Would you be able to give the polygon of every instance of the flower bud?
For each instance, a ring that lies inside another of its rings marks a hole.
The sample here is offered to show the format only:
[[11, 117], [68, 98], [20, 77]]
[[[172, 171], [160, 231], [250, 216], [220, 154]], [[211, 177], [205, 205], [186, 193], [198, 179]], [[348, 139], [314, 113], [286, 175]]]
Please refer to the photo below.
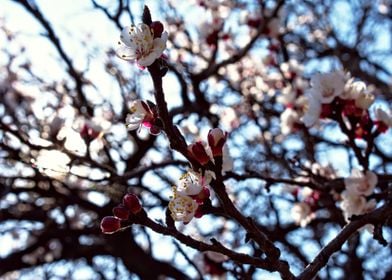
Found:
[[123, 199], [123, 203], [125, 206], [131, 213], [136, 214], [141, 211], [142, 207], [140, 202], [137, 196], [133, 194], [126, 194]]
[[222, 156], [222, 153], [223, 147], [226, 141], [227, 135], [227, 133], [222, 130], [218, 128], [213, 128], [215, 129], [211, 129], [208, 134], [208, 142], [211, 149], [214, 157], [218, 156]]
[[81, 129], [80, 131], [80, 135], [85, 141], [89, 143], [100, 136], [101, 133], [102, 132], [97, 129], [93, 127], [86, 123], [85, 123]]
[[205, 165], [211, 160], [206, 151], [202, 143], [203, 142], [198, 141], [198, 142], [192, 144], [188, 146], [188, 149], [194, 157], [201, 165]]
[[160, 38], [164, 29], [164, 28], [163, 24], [159, 21], [155, 21], [150, 24], [150, 28], [151, 28], [153, 32], [154, 38]]
[[106, 234], [111, 234], [117, 231], [121, 228], [120, 220], [118, 218], [111, 216], [107, 216], [103, 218], [100, 225], [101, 229], [102, 232]]
[[121, 220], [127, 220], [129, 217], [129, 213], [130, 215], [128, 208], [121, 204], [113, 208], [113, 212], [114, 216]]

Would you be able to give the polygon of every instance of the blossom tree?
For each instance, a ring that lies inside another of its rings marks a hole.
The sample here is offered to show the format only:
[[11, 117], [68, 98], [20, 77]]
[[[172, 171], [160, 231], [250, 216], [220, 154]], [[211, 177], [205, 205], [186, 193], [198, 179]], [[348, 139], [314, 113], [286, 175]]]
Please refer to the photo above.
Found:
[[[392, 206], [391, 99], [391, 43], [385, 30], [391, 27], [391, 4], [387, 1], [234, 1], [230, 0], [162, 1], [145, 6], [131, 1], [82, 1], [84, 12], [73, 18], [89, 28], [61, 33], [64, 26], [55, 20], [49, 6], [41, 5], [41, 1], [12, 0], [5, 2], [10, 12], [0, 21], [2, 45], [0, 87], [0, 128], [1, 162], [0, 241], [0, 274], [7, 279], [27, 279], [31, 273], [37, 278], [127, 279], [133, 276], [143, 279], [381, 279], [392, 278], [391, 229]], [[12, 12], [28, 18], [29, 30], [17, 27], [25, 22], [13, 21]]]

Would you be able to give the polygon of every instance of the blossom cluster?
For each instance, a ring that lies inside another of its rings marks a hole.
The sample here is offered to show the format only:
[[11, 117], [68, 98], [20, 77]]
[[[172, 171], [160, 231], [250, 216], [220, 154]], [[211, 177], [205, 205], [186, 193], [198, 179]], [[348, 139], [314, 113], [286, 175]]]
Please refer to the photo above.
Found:
[[376, 199], [368, 199], [369, 195], [373, 194], [374, 189], [377, 184], [378, 180], [377, 175], [371, 171], [366, 171], [364, 172], [357, 169], [353, 169], [350, 177], [346, 178], [344, 181], [345, 185], [345, 189], [342, 194], [342, 201], [340, 205], [341, 208], [347, 221], [354, 215], [359, 215], [367, 213], [372, 210], [376, 207]]
[[202, 171], [198, 172], [191, 169], [180, 178], [178, 183], [179, 184], [173, 187], [173, 195], [169, 203], [169, 208], [172, 218], [176, 221], [181, 221], [185, 224], [189, 223], [193, 217], [200, 218], [203, 214], [200, 206], [204, 204], [209, 199], [210, 195], [209, 185], [213, 178], [215, 180], [216, 175], [212, 170], [208, 170], [212, 165], [220, 163], [223, 171], [231, 170], [232, 162], [229, 156], [225, 145], [227, 134], [218, 128], [210, 130], [208, 134], [208, 146], [205, 142], [199, 141], [188, 146], [188, 150], [191, 156], [201, 164], [206, 169]]
[[302, 126], [303, 126], [300, 120], [304, 106], [305, 108], [306, 99], [303, 93], [308, 84], [302, 77], [303, 70], [303, 66], [299, 64], [297, 60], [289, 60], [288, 62], [282, 63], [279, 67], [284, 79], [289, 82], [284, 85], [280, 91], [281, 93], [277, 98], [277, 102], [282, 104], [285, 108], [283, 112], [280, 117], [280, 121], [281, 131], [283, 135], [287, 135], [298, 130]]
[[173, 220], [177, 221], [181, 221], [185, 224], [189, 223], [193, 217], [199, 218], [203, 215], [199, 207], [204, 204], [205, 201], [209, 199], [210, 193], [209, 188], [209, 184], [212, 178], [210, 173], [207, 173], [204, 175], [198, 172], [192, 170], [188, 170], [188, 172], [181, 176], [177, 186], [173, 186], [173, 195], [170, 201], [168, 206], [172, 216]]
[[316, 217], [317, 204], [319, 199], [319, 192], [311, 189], [307, 187], [300, 189], [296, 189], [295, 194], [297, 198], [300, 197], [301, 201], [294, 203], [294, 204], [291, 210], [291, 215], [295, 223], [303, 227], [304, 227]]
[[221, 160], [222, 168], [222, 172], [228, 171], [232, 169], [232, 161], [229, 155], [227, 147], [225, 144], [227, 139], [227, 133], [219, 128], [214, 128], [209, 131], [207, 138], [208, 144], [204, 141], [197, 141], [188, 146], [188, 150], [189, 154], [199, 162], [203, 167], [209, 168], [211, 164], [216, 164]]
[[375, 98], [373, 94], [368, 91], [366, 85], [360, 81], [356, 81], [341, 71], [314, 75], [311, 80], [311, 88], [307, 91], [305, 95], [307, 99], [307, 109], [302, 118], [303, 122], [308, 128], [318, 124], [320, 119], [336, 119], [341, 115], [346, 121], [350, 128], [354, 131], [357, 138], [362, 138], [368, 134], [374, 124], [379, 132], [385, 132], [392, 124], [392, 115], [388, 112], [386, 112], [380, 108], [376, 109], [375, 114], [376, 120], [372, 121], [370, 118], [368, 109], [373, 103]]
[[[291, 216], [296, 224], [301, 225], [299, 226], [304, 227], [316, 217], [316, 212], [319, 208], [320, 192], [312, 189], [308, 187], [303, 187], [293, 186], [290, 190], [292, 194], [296, 197], [297, 203], [296, 201], [291, 209]], [[313, 163], [310, 167], [310, 170], [313, 176], [320, 176], [327, 180], [335, 179], [336, 175], [334, 169], [329, 165], [323, 166], [317, 163]], [[308, 174], [303, 177], [298, 177], [297, 181], [305, 182], [309, 181]]]

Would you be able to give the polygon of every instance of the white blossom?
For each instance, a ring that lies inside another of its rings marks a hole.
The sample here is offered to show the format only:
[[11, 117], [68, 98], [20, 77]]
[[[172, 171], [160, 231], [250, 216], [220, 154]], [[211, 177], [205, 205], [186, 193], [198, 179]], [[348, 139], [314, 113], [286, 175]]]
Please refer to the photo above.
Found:
[[180, 194], [175, 192], [175, 194], [172, 200], [170, 200], [168, 208], [170, 209], [172, 218], [176, 221], [181, 221], [185, 224], [189, 223], [192, 219], [193, 218], [198, 207], [198, 203], [189, 196]]
[[365, 197], [361, 196], [355, 195], [347, 191], [343, 191], [342, 193], [342, 197], [343, 199], [340, 205], [341, 208], [343, 212], [345, 219], [348, 221], [351, 216], [355, 215], [359, 215], [367, 213], [373, 210], [376, 206], [376, 200], [374, 199], [367, 201]]
[[345, 85], [345, 74], [341, 71], [336, 71], [331, 73], [325, 73], [323, 74], [319, 73], [315, 75], [311, 78], [311, 85], [312, 87], [311, 92], [313, 96], [323, 104], [328, 104], [332, 102], [335, 97], [339, 96], [343, 93]]
[[200, 193], [202, 191], [203, 187], [207, 186], [210, 182], [212, 177], [208, 176], [203, 176], [202, 174], [190, 169], [189, 171], [182, 176], [181, 176], [179, 181], [177, 190], [176, 191], [181, 195], [196, 195]]
[[148, 108], [148, 106], [144, 101], [140, 100], [134, 100], [131, 104], [130, 108], [131, 114], [127, 115], [126, 123], [128, 130], [133, 130], [137, 129], [142, 125], [146, 118], [148, 118], [151, 114], [151, 113]]
[[356, 107], [366, 110], [373, 104], [375, 98], [373, 94], [368, 93], [364, 92], [359, 92], [355, 99], [355, 103]]
[[312, 211], [310, 206], [307, 203], [303, 202], [298, 202], [300, 203], [295, 203], [291, 210], [291, 215], [294, 220], [297, 225], [298, 223], [301, 227], [305, 227], [313, 218], [314, 220], [315, 215]]
[[321, 105], [320, 101], [315, 98], [314, 96], [307, 94], [308, 102], [306, 108], [307, 106], [305, 113], [301, 119], [305, 126], [310, 127], [316, 124], [318, 121], [320, 117], [321, 111]]
[[359, 195], [368, 196], [373, 193], [373, 191], [378, 181], [377, 176], [376, 174], [371, 171], [367, 171], [364, 173], [361, 171], [357, 169], [353, 169], [350, 177], [349, 177], [344, 180], [346, 189], [348, 193], [355, 195]]
[[344, 91], [343, 92], [340, 96], [340, 98], [345, 99], [356, 99], [356, 96], [361, 93], [366, 91], [366, 85], [364, 82], [360, 81], [354, 81], [354, 78], [350, 78], [346, 83], [344, 87]]
[[69, 156], [62, 152], [57, 150], [49, 150], [43, 149], [40, 150], [36, 159], [31, 160], [35, 167], [39, 169], [40, 171], [48, 176], [58, 179], [63, 179], [68, 173], [70, 168], [68, 164], [72, 161]]
[[157, 59], [161, 56], [166, 47], [166, 43], [168, 36], [167, 32], [163, 32], [161, 36], [154, 39], [154, 35], [149, 26], [143, 23], [141, 23], [136, 26], [133, 25], [125, 27], [122, 31], [119, 43], [120, 47], [117, 51], [117, 55], [121, 58], [125, 60], [136, 61], [139, 65], [143, 67], [150, 66]]
[[299, 121], [299, 116], [297, 112], [292, 108], [286, 108], [284, 112], [281, 114], [280, 121], [280, 125], [282, 133], [282, 134], [286, 135], [292, 132], [294, 129], [295, 124]]
[[326, 178], [329, 179], [334, 179], [337, 177], [336, 174], [335, 170], [333, 168], [330, 164], [328, 164], [325, 166], [319, 164], [319, 163], [316, 162], [311, 165], [311, 167], [312, 173]]
[[210, 251], [206, 251], [205, 253], [209, 259], [217, 263], [221, 263], [227, 260], [228, 260], [228, 258], [227, 256], [222, 254], [218, 252]]
[[277, 98], [277, 102], [278, 102], [286, 106], [290, 104], [294, 104], [297, 98], [297, 95], [295, 91], [291, 85], [288, 85], [282, 89], [281, 92], [281, 96], [280, 94]]

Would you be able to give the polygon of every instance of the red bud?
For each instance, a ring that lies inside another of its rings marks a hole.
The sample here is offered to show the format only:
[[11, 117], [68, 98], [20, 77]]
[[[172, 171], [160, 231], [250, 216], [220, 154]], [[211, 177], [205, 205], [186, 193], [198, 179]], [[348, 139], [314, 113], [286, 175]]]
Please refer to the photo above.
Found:
[[86, 142], [90, 142], [95, 139], [100, 135], [100, 131], [96, 130], [92, 127], [85, 123], [80, 131], [80, 135]]
[[137, 196], [133, 194], [126, 194], [123, 199], [123, 203], [128, 209], [131, 213], [136, 214], [141, 211], [142, 207], [140, 202]]
[[120, 205], [113, 208], [113, 212], [114, 216], [121, 220], [127, 220], [129, 217], [129, 213], [130, 215], [128, 208], [123, 205]]
[[153, 30], [154, 38], [158, 38], [161, 37], [162, 33], [164, 29], [164, 27], [162, 23], [158, 21], [155, 21], [150, 24], [151, 29]]
[[197, 161], [202, 165], [203, 165], [207, 164], [210, 160], [210, 158], [206, 152], [204, 147], [202, 143], [199, 141], [190, 145], [189, 145], [188, 149], [192, 154]]
[[223, 147], [226, 141], [227, 135], [227, 133], [222, 130], [218, 128], [213, 128], [215, 129], [211, 129], [208, 134], [208, 142], [211, 149], [214, 157], [218, 156], [222, 156], [223, 151]]
[[102, 219], [100, 227], [101, 227], [101, 231], [106, 234], [111, 234], [117, 231], [121, 228], [120, 220], [118, 218], [111, 216], [107, 216]]

